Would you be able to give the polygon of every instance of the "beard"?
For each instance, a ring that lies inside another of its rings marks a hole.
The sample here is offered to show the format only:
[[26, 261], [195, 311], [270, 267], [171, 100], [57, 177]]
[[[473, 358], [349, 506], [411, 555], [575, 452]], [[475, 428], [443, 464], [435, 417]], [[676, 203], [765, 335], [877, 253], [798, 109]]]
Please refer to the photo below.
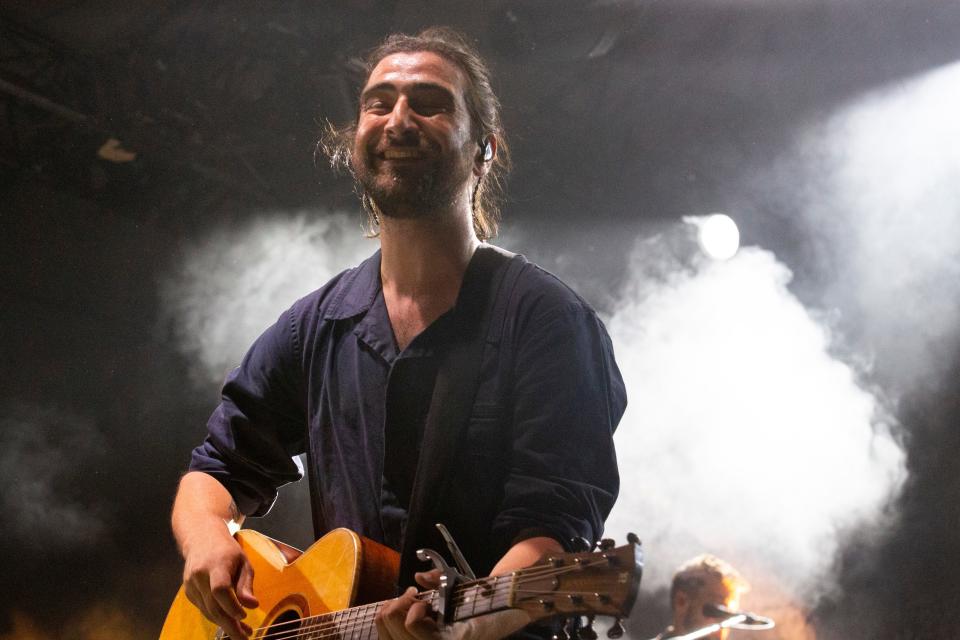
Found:
[[418, 162], [404, 163], [390, 162], [379, 157], [378, 150], [354, 149], [352, 161], [353, 172], [360, 192], [375, 203], [376, 208], [383, 216], [393, 218], [418, 218], [441, 214], [453, 206], [464, 184], [470, 178], [471, 166], [464, 158], [455, 154], [442, 155], [438, 148], [421, 143], [419, 147], [423, 156]]

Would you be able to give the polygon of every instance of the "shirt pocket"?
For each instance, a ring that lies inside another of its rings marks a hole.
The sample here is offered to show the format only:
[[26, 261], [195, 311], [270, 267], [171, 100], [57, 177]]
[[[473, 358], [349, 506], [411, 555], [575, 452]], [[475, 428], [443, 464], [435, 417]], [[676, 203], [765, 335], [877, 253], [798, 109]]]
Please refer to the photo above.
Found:
[[506, 444], [508, 440], [508, 426], [505, 421], [505, 412], [500, 405], [478, 403], [474, 407], [469, 420], [463, 442], [463, 454], [459, 459], [454, 473], [457, 480], [460, 504], [470, 505], [479, 519], [477, 526], [488, 526], [495, 514], [495, 507], [501, 502], [504, 489], [504, 481], [510, 467], [509, 449]]
[[505, 423], [505, 411], [501, 405], [490, 403], [477, 403], [474, 407], [468, 423], [466, 437], [466, 456], [474, 458], [489, 458], [502, 459], [508, 452], [507, 443], [508, 427]]

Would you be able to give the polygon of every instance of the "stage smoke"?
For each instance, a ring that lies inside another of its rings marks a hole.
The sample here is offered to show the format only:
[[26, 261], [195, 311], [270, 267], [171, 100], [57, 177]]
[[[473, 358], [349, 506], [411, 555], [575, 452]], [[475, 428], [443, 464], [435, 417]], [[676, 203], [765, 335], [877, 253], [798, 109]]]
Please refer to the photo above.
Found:
[[839, 585], [818, 609], [824, 631], [837, 638], [892, 636], [942, 637], [958, 626], [945, 612], [957, 611], [957, 591], [947, 569], [959, 551], [955, 536], [944, 535], [944, 523], [958, 521], [956, 445], [956, 361], [960, 340], [960, 147], [954, 141], [960, 138], [960, 62], [868, 93], [836, 110], [831, 117], [803, 128], [796, 147], [756, 181], [761, 200], [777, 200], [810, 239], [814, 277], [824, 284], [820, 305], [836, 310], [852, 348], [872, 368], [873, 379], [882, 384], [902, 422], [903, 440], [909, 444], [910, 477], [885, 527], [861, 527], [848, 532], [835, 568]]
[[747, 576], [773, 577], [787, 600], [804, 600], [811, 586], [825, 574], [838, 543], [838, 530], [875, 517], [903, 478], [903, 453], [890, 434], [891, 421], [879, 399], [859, 382], [857, 372], [832, 355], [833, 336], [818, 314], [804, 308], [787, 288], [792, 273], [767, 250], [747, 246], [725, 263], [675, 255], [662, 236], [639, 240], [631, 259], [629, 283], [609, 325], [631, 403], [616, 435], [622, 480], [621, 496], [608, 523], [608, 534], [622, 539], [627, 531], [636, 531], [645, 542], [647, 562], [644, 581], [647, 590], [665, 586], [678, 564], [698, 553], [712, 552], [734, 563]]
[[894, 392], [906, 393], [940, 380], [953, 363], [952, 359], [960, 342], [960, 211], [960, 118], [960, 62], [870, 94], [846, 106], [824, 124], [805, 130], [797, 154], [784, 162], [774, 180], [786, 189], [789, 183], [806, 185], [796, 196], [809, 232], [823, 251], [821, 263], [830, 269], [822, 275], [828, 286], [824, 303], [841, 309], [853, 319], [864, 355], [877, 361], [877, 368]]
[[228, 372], [237, 365], [255, 338], [298, 298], [320, 287], [335, 274], [362, 261], [378, 248], [378, 241], [364, 238], [357, 215], [302, 213], [280, 214], [260, 218], [237, 230], [220, 230], [186, 250], [181, 262], [160, 282], [163, 306], [177, 338], [177, 348], [191, 364], [194, 382], [202, 388], [208, 389], [222, 382]]
[[76, 550], [100, 541], [106, 530], [107, 515], [96, 491], [88, 486], [80, 494], [78, 482], [95, 475], [101, 466], [106, 444], [98, 428], [89, 420], [65, 411], [17, 402], [10, 402], [3, 406], [0, 421], [0, 483], [5, 488], [0, 499], [0, 506], [4, 514], [4, 532], [8, 544], [14, 544], [21, 549], [52, 551]]

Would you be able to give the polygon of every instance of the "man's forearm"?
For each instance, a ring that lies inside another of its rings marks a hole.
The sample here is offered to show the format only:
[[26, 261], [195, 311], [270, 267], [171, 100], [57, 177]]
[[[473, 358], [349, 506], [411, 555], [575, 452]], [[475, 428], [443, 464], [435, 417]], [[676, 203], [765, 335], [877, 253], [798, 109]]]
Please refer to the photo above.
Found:
[[507, 552], [497, 563], [491, 572], [491, 575], [502, 575], [518, 569], [529, 567], [537, 562], [544, 555], [550, 553], [563, 553], [564, 549], [558, 541], [549, 537], [540, 536], [523, 540], [512, 546]]
[[242, 515], [238, 511], [229, 492], [214, 478], [202, 472], [190, 472], [181, 479], [172, 514], [172, 526], [176, 540], [185, 560], [184, 573], [184, 591], [188, 599], [208, 618], [226, 631], [232, 639], [248, 638], [253, 630], [241, 620], [245, 615], [244, 609], [260, 606], [252, 591], [253, 569], [238, 543], [233, 537], [228, 523], [242, 521]]
[[229, 492], [214, 478], [203, 472], [188, 472], [181, 480], [174, 504], [171, 520], [175, 538], [182, 553], [196, 535], [207, 536], [212, 527], [227, 531], [228, 527], [227, 523], [233, 522], [239, 526], [245, 517], [237, 508]]

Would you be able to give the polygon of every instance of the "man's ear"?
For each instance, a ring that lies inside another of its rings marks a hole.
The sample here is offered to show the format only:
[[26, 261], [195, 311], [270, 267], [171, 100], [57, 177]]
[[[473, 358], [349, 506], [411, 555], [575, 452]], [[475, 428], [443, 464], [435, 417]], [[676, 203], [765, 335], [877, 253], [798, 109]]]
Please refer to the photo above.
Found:
[[481, 178], [488, 172], [492, 161], [496, 158], [497, 144], [496, 136], [491, 134], [487, 136], [482, 140], [478, 142], [479, 149], [476, 157], [473, 174]]
[[690, 605], [690, 599], [688, 594], [679, 590], [675, 592], [671, 606], [676, 619], [682, 619], [686, 613]]

